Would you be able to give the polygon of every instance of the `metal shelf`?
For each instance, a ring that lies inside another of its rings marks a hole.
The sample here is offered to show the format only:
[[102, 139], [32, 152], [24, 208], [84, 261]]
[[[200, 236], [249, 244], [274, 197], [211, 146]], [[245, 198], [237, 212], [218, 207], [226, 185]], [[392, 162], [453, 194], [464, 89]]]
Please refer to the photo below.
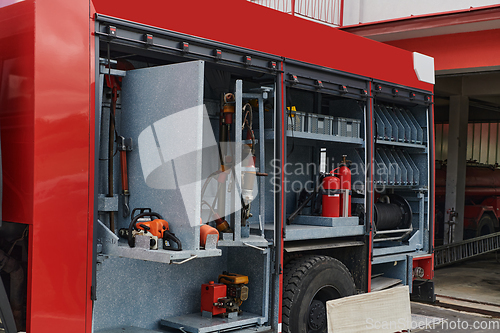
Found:
[[[365, 225], [344, 225], [332, 227], [324, 226], [305, 225], [295, 224], [285, 225], [285, 241], [292, 241], [314, 239], [320, 239], [353, 236], [364, 235], [365, 231]], [[274, 229], [274, 225], [265, 223], [265, 229], [266, 237], [270, 239], [273, 237]]]
[[407, 151], [402, 149], [389, 149], [386, 147], [382, 148], [378, 147], [376, 151], [375, 159], [377, 164], [377, 172], [375, 176], [375, 182], [377, 185], [400, 186], [416, 186], [420, 185], [420, 171], [413, 159]]
[[424, 132], [422, 127], [411, 112], [403, 108], [380, 105], [376, 105], [374, 106], [377, 134], [379, 139], [404, 143], [405, 142], [409, 142], [418, 145], [424, 141]]
[[170, 264], [174, 261], [194, 259], [194, 258], [213, 257], [222, 256], [222, 250], [216, 248], [212, 249], [187, 250], [177, 251], [166, 250], [160, 249], [156, 250], [152, 250], [140, 248], [131, 248], [126, 242], [121, 240], [105, 226], [102, 222], [98, 221], [98, 231], [100, 243], [102, 244], [102, 254], [111, 256], [134, 259], [148, 261], [164, 263]]
[[[298, 139], [302, 139], [320, 141], [336, 142], [343, 143], [362, 145], [364, 145], [364, 140], [361, 138], [356, 138], [339, 136], [320, 134], [304, 132], [290, 131], [286, 131], [287, 137], [290, 137]], [[265, 131], [265, 139], [274, 139], [274, 131], [269, 129]]]
[[244, 328], [259, 325], [263, 325], [265, 322], [265, 318], [251, 313], [244, 312], [233, 319], [216, 317], [209, 318], [202, 317], [201, 313], [195, 313], [182, 316], [173, 317], [161, 320], [160, 325], [167, 327], [182, 330], [183, 332], [196, 333], [205, 333], [227, 331], [237, 328]]
[[290, 223], [293, 225], [309, 225], [327, 227], [336, 227], [345, 226], [354, 227], [359, 226], [359, 217], [355, 216], [347, 217], [338, 217], [334, 218], [330, 217], [317, 216], [299, 215]]
[[375, 188], [380, 190], [387, 189], [406, 190], [422, 192], [427, 192], [428, 190], [428, 188], [427, 187], [423, 187], [419, 185], [415, 186], [401, 185], [388, 185], [377, 183], [376, 185], [375, 183]]
[[[266, 249], [269, 244], [267, 240], [262, 236], [255, 235], [251, 235], [245, 238], [241, 238], [237, 241], [230, 239], [220, 239], [218, 243], [218, 247], [242, 247], [246, 246], [253, 247], [262, 247], [261, 251]], [[222, 234], [222, 238], [228, 237], [230, 238], [233, 234]]]
[[161, 331], [145, 329], [136, 327], [123, 327], [119, 328], [106, 330], [100, 330], [96, 332], [100, 333], [162, 333]]
[[427, 151], [427, 146], [424, 144], [419, 144], [402, 142], [392, 141], [377, 139], [376, 144], [380, 144], [393, 146], [400, 147], [417, 149], [422, 151], [422, 153], [426, 153]]

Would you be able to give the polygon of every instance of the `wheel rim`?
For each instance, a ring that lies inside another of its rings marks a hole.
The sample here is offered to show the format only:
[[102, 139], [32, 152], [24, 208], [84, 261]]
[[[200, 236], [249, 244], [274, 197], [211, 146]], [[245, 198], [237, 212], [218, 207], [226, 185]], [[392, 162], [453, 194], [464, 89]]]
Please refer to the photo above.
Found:
[[309, 331], [319, 331], [325, 327], [326, 319], [326, 308], [324, 303], [318, 300], [313, 300], [310, 305], [309, 310], [308, 323]]
[[326, 301], [342, 297], [336, 288], [330, 285], [326, 285], [319, 289], [314, 296], [309, 304], [307, 322], [307, 333], [317, 333], [326, 332], [327, 324]]
[[480, 236], [484, 236], [490, 234], [491, 232], [490, 227], [488, 225], [484, 225], [481, 229], [480, 232]]

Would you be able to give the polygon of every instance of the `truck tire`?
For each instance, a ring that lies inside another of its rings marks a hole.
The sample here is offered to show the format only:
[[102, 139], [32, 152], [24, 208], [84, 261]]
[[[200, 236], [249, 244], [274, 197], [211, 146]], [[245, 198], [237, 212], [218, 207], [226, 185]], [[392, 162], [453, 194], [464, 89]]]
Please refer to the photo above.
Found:
[[283, 267], [286, 267], [290, 261], [294, 260], [295, 259], [302, 257], [302, 254], [298, 253], [290, 253], [286, 252], [284, 253], [283, 262]]
[[352, 295], [356, 293], [356, 287], [352, 277], [349, 271], [342, 262], [331, 257], [318, 255], [309, 255], [291, 260], [284, 269], [282, 319], [284, 333], [323, 333], [327, 331], [326, 301]]
[[481, 217], [476, 230], [476, 237], [484, 236], [494, 232], [495, 231], [494, 224], [493, 220], [491, 216], [486, 214]]

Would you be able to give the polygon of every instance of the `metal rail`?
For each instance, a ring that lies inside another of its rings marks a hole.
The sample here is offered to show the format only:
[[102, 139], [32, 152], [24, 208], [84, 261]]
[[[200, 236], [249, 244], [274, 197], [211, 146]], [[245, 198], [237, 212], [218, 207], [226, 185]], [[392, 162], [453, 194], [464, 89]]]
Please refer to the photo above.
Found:
[[484, 254], [500, 250], [500, 232], [496, 232], [485, 236], [478, 237], [460, 242], [451, 244], [443, 245], [435, 248], [435, 268], [438, 268]]
[[335, 26], [342, 26], [343, 24], [344, 0], [247, 0], [255, 3], [296, 16], [304, 17], [316, 21]]

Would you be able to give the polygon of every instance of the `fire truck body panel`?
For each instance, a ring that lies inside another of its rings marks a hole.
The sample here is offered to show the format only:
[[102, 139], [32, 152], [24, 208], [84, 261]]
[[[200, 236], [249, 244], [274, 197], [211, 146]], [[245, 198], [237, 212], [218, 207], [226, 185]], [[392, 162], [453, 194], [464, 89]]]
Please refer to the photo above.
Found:
[[[27, 0], [0, 7], [1, 46], [0, 115], [4, 186], [3, 220], [29, 225], [29, 243], [26, 326], [30, 332], [61, 331], [82, 332], [126, 326], [137, 326], [154, 329], [163, 318], [198, 312], [199, 286], [226, 269], [247, 273], [255, 296], [243, 304], [255, 314], [247, 318], [249, 325], [260, 324], [279, 332], [281, 326], [283, 285], [281, 270], [285, 267], [284, 252], [333, 256], [343, 262], [350, 271], [359, 290], [369, 291], [373, 265], [376, 274], [386, 272], [388, 276], [405, 276], [403, 283], [411, 285], [412, 267], [425, 266], [425, 279], [432, 278], [432, 236], [432, 208], [433, 166], [432, 125], [427, 128], [427, 148], [418, 147], [411, 153], [425, 177], [422, 192], [411, 189], [396, 190], [409, 199], [413, 212], [427, 212], [421, 217], [415, 213], [410, 222], [421, 233], [414, 233], [412, 240], [400, 246], [372, 246], [374, 205], [367, 206], [365, 221], [354, 227], [348, 223], [344, 231], [326, 237], [315, 231], [305, 236], [286, 226], [287, 216], [294, 211], [295, 199], [287, 195], [266, 196], [270, 189], [266, 186], [265, 217], [275, 219], [275, 227], [265, 230], [269, 245], [262, 246], [262, 251], [245, 246], [225, 247], [220, 256], [196, 259], [178, 266], [118, 257], [96, 256], [106, 245], [98, 240], [112, 238], [98, 221], [99, 194], [103, 194], [103, 163], [99, 152], [106, 143], [102, 138], [100, 116], [102, 98], [108, 101], [105, 78], [101, 68], [106, 59], [106, 27], [115, 24], [132, 40], [112, 45], [112, 52], [133, 53], [166, 64], [203, 59], [207, 68], [220, 69], [244, 77], [243, 84], [255, 84], [249, 76], [257, 73], [274, 82], [276, 136], [266, 144], [266, 154], [279, 160], [281, 170], [302, 160], [297, 154], [286, 160], [293, 141], [287, 135], [287, 97], [298, 106], [317, 92], [318, 81], [324, 81], [324, 98], [334, 105], [337, 99], [364, 104], [366, 109], [358, 111], [366, 144], [360, 158], [368, 164], [375, 159], [377, 148], [369, 138], [376, 136], [374, 102], [370, 96], [378, 95], [378, 104], [394, 102], [416, 108], [411, 112], [422, 127], [432, 123], [432, 108], [425, 98], [432, 98], [432, 84], [419, 80], [415, 72], [412, 53], [258, 6], [246, 1], [233, 1], [185, 3], [114, 1], [73, 1], [49, 0], [41, 2]], [[166, 55], [138, 44], [143, 33], [151, 33], [157, 41], [165, 42]], [[215, 63], [206, 53], [210, 48], [222, 51], [232, 62]], [[363, 200], [371, 204], [378, 198], [370, 181]], [[278, 179], [282, 189], [301, 177], [280, 175]], [[184, 40], [189, 41], [192, 55], [173, 50]], [[197, 242], [186, 241], [183, 245], [201, 257]], [[409, 156], [388, 153], [387, 160], [397, 162]], [[312, 154], [313, 149], [299, 144], [296, 153]], [[258, 197], [251, 213], [258, 216], [261, 203]], [[185, 237], [178, 223], [171, 223], [173, 231]], [[374, 167], [370, 173], [358, 180], [376, 179]], [[298, 75], [299, 85], [290, 81], [290, 74]], [[349, 156], [356, 154], [356, 148], [346, 148]], [[405, 95], [416, 93], [416, 104]], [[327, 143], [329, 154], [338, 144]], [[345, 97], [341, 90], [347, 83], [349, 92]], [[244, 17], [259, 18], [259, 25]], [[270, 62], [275, 62], [276, 70], [270, 68]], [[341, 240], [354, 243], [342, 246]]]

